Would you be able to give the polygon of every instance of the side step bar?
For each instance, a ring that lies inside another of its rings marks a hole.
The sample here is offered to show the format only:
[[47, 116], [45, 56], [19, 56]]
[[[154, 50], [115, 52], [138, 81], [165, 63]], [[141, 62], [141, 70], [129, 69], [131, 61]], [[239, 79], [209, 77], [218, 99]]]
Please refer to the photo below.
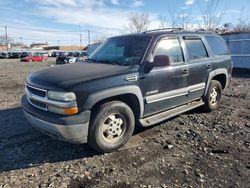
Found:
[[174, 108], [157, 114], [141, 119], [139, 119], [141, 126], [146, 127], [159, 123], [163, 121], [171, 118], [178, 115], [183, 113], [201, 106], [205, 104], [204, 103], [202, 100], [197, 100], [199, 101], [194, 101], [190, 103], [179, 106]]

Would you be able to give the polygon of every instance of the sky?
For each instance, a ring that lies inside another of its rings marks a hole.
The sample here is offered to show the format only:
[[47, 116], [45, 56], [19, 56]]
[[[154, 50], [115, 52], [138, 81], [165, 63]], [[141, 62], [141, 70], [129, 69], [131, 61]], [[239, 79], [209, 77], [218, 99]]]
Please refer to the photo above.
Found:
[[[166, 26], [170, 26], [171, 15], [169, 10], [172, 9], [179, 18], [185, 18], [190, 27], [196, 27], [202, 23], [202, 9], [210, 0], [123, 0], [0, 0], [0, 35], [4, 35], [4, 26], [7, 26], [8, 35], [13, 38], [16, 42], [23, 42], [27, 44], [34, 42], [47, 42], [51, 45], [67, 45], [71, 44], [80, 45], [80, 33], [81, 33], [84, 46], [88, 43], [88, 29], [90, 33], [91, 42], [115, 35], [121, 34], [125, 32], [125, 28], [128, 23], [128, 15], [137, 12], [144, 12], [148, 14], [151, 22], [149, 29], [159, 28], [160, 24], [159, 17], [164, 17], [167, 22]], [[219, 4], [217, 10], [218, 14], [223, 12], [223, 18], [220, 24], [227, 23], [236, 24], [239, 17], [242, 15], [246, 18], [250, 16], [250, 0], [219, 0]]]

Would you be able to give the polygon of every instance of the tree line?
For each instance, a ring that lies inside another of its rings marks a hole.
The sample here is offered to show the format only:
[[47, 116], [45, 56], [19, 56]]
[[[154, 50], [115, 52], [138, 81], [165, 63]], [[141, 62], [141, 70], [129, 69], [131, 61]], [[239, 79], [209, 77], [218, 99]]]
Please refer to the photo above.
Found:
[[[234, 32], [232, 33], [245, 32], [250, 32], [250, 25], [249, 18], [244, 8], [241, 9], [239, 17], [234, 17], [232, 21], [236, 20], [233, 25], [233, 22], [222, 23], [226, 13], [230, 15], [230, 10], [228, 10], [229, 4], [225, 0], [223, 5], [221, 0], [211, 0], [203, 2], [198, 2], [197, 7], [199, 11], [201, 16], [198, 18], [194, 18], [194, 15], [192, 15], [192, 9], [185, 10], [183, 7], [179, 7], [175, 0], [169, 0], [167, 5], [166, 10], [167, 15], [160, 15], [158, 18], [159, 25], [157, 29], [169, 27], [174, 28], [193, 29], [197, 29], [215, 32], [222, 33], [227, 33]], [[150, 26], [151, 22], [149, 14], [143, 12], [139, 13], [131, 13], [128, 18], [128, 24], [124, 27], [127, 32], [136, 33], [140, 32], [147, 31]], [[197, 21], [199, 18], [199, 22]]]

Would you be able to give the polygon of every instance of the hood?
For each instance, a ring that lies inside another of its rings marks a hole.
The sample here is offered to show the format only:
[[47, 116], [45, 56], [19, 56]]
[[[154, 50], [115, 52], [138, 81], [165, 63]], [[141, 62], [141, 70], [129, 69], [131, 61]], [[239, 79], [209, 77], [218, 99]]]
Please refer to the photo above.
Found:
[[66, 90], [66, 89], [82, 82], [104, 77], [114, 75], [125, 73], [128, 73], [130, 69], [126, 66], [112, 65], [97, 63], [75, 63], [73, 64], [57, 65], [44, 70], [39, 71], [31, 74], [27, 77], [27, 83], [33, 86], [40, 88], [47, 89], [62, 90]]

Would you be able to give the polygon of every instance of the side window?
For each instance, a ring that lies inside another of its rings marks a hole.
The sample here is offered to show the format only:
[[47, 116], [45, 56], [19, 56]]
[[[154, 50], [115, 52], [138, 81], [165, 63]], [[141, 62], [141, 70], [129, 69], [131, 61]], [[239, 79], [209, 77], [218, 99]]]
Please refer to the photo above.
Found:
[[202, 39], [194, 38], [196, 39], [192, 38], [188, 39], [189, 38], [185, 39], [184, 37], [185, 44], [187, 51], [189, 59], [190, 61], [199, 59], [206, 58], [208, 57], [208, 54], [202, 41], [200, 40]]
[[159, 55], [168, 55], [170, 59], [170, 62], [173, 63], [183, 62], [183, 55], [181, 47], [178, 39], [173, 39], [163, 38], [165, 39], [161, 39], [157, 44], [154, 50], [154, 56]]
[[214, 55], [228, 55], [229, 53], [229, 51], [226, 45], [226, 43], [223, 38], [222, 38], [218, 36], [206, 36], [207, 41]]

